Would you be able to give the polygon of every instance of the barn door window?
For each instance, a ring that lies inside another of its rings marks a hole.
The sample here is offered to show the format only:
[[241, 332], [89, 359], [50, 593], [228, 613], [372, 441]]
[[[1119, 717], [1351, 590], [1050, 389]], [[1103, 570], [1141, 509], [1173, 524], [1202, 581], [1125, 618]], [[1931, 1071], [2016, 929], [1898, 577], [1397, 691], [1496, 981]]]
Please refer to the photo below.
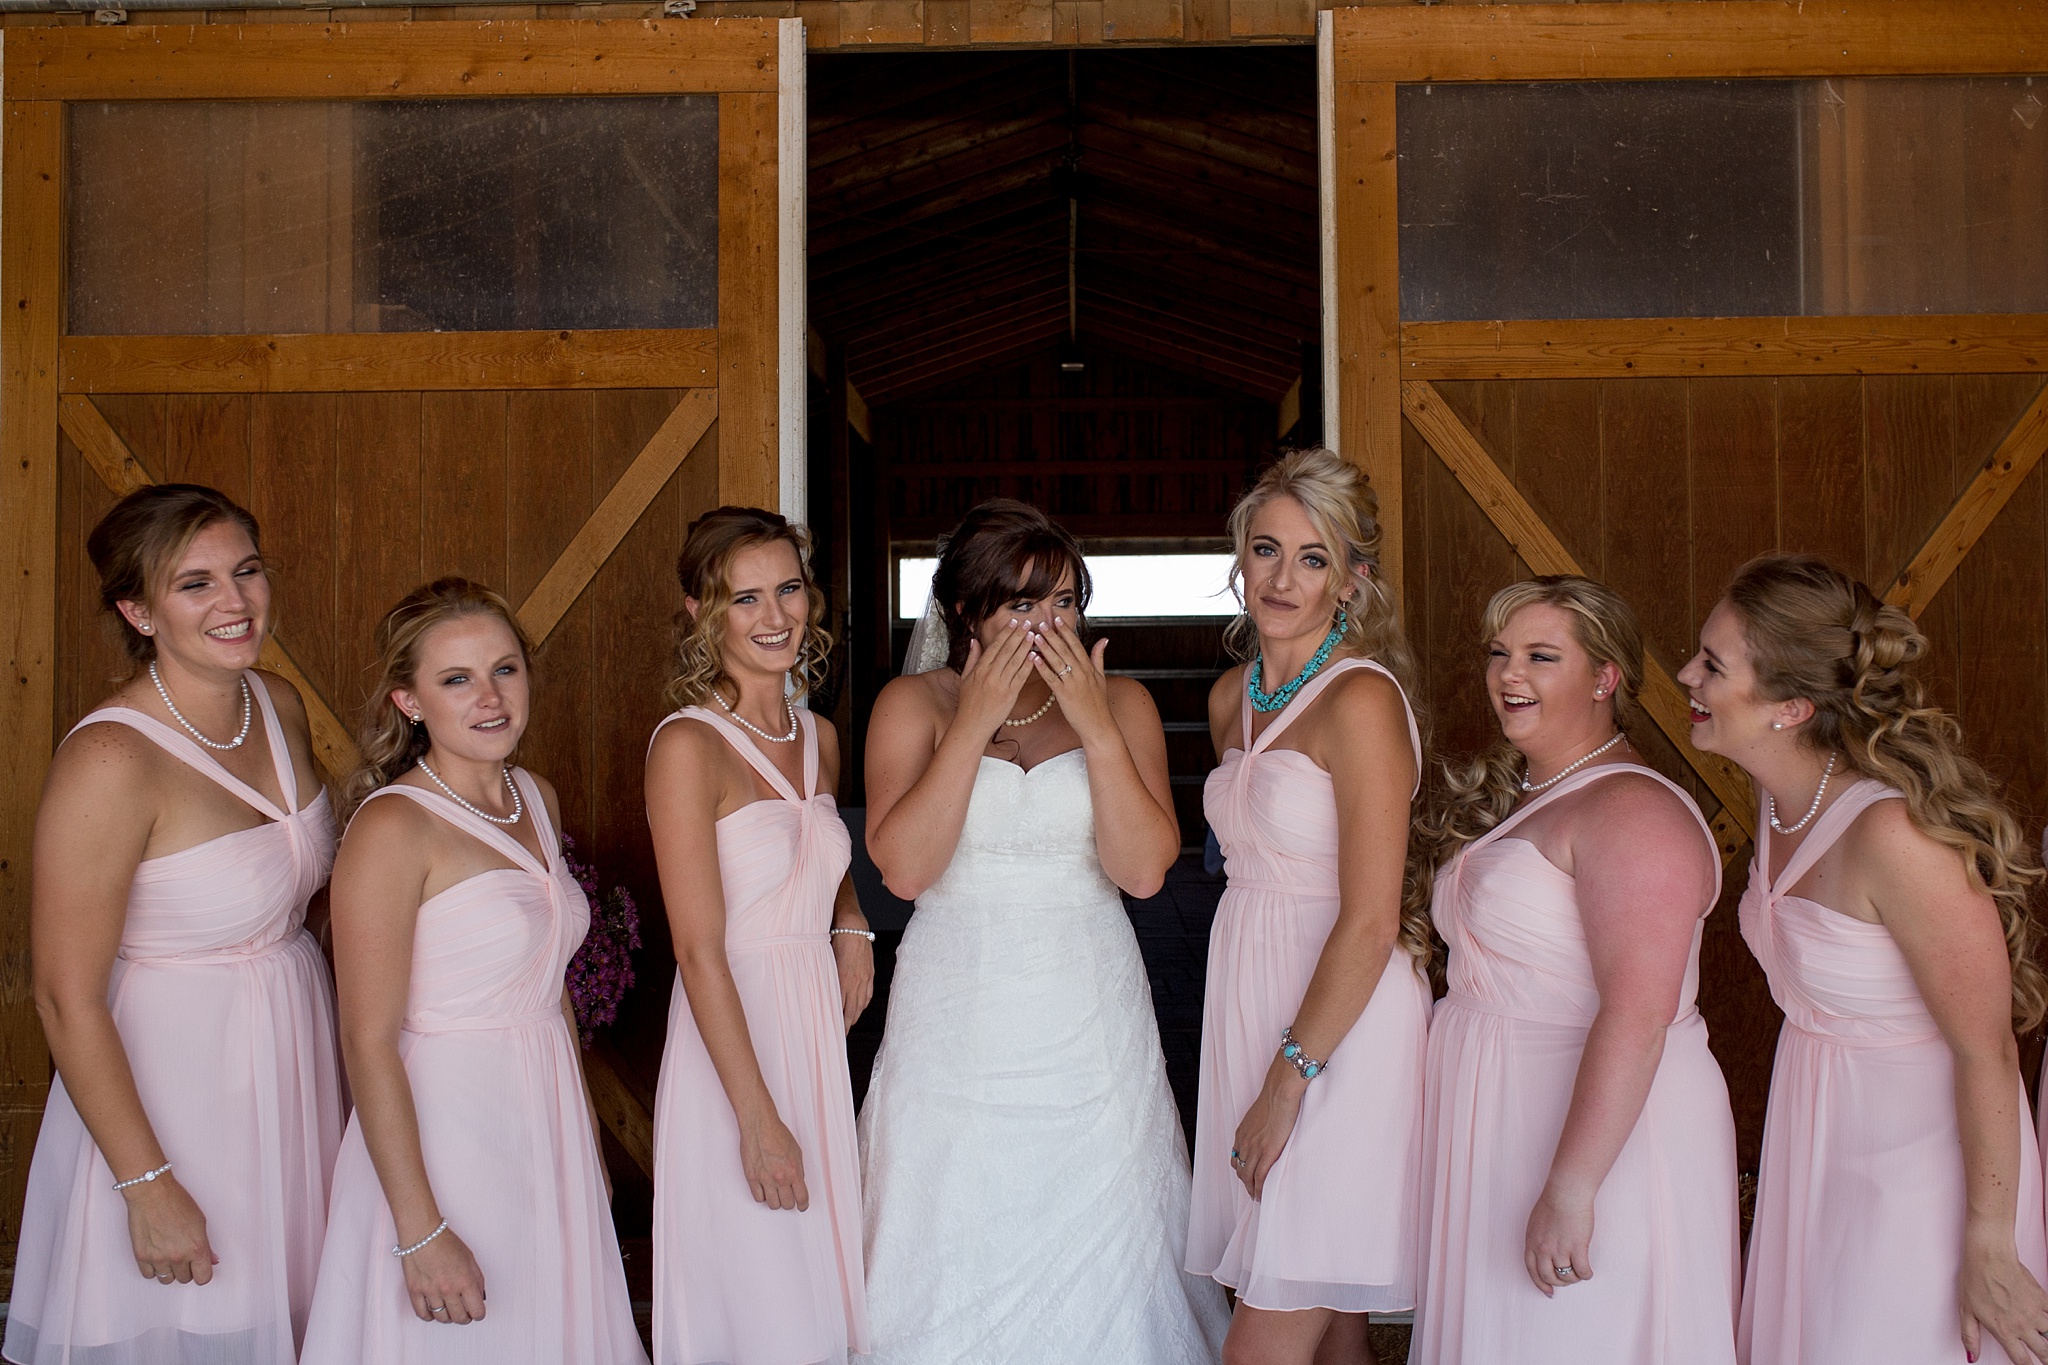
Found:
[[68, 329], [74, 335], [712, 328], [718, 325], [718, 97], [701, 96], [328, 102], [137, 102], [77, 104], [70, 109]]
[[1489, 319], [2033, 313], [2048, 311], [2048, 99], [2048, 82], [2027, 76], [1401, 85], [1396, 94], [1401, 318], [1418, 322]]

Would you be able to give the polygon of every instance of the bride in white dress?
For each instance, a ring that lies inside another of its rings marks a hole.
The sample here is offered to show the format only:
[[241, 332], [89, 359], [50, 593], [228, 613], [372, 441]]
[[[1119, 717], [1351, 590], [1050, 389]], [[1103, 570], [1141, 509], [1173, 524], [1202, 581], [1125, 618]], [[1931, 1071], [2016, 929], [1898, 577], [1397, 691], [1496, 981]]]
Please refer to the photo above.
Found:
[[944, 546], [933, 589], [944, 619], [941, 664], [894, 680], [876, 701], [867, 747], [868, 848], [890, 888], [918, 905], [898, 953], [883, 1041], [860, 1119], [872, 1360], [880, 1365], [1098, 1365], [1214, 1365], [1228, 1324], [1220, 1288], [1181, 1270], [1190, 1190], [1189, 1157], [1166, 1079], [1145, 969], [1118, 891], [1154, 894], [1179, 850], [1161, 722], [1142, 684], [1102, 673], [1103, 643], [1089, 651], [1077, 633], [1089, 586], [1077, 543], [1032, 507], [1001, 499], [976, 508]]

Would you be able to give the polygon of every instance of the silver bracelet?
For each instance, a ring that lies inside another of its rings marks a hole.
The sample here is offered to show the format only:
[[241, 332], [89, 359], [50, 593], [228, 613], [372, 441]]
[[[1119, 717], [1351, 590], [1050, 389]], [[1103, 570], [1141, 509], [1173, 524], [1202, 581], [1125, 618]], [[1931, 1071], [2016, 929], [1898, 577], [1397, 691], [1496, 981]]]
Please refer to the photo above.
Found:
[[425, 1247], [448, 1229], [449, 1224], [444, 1216], [436, 1228], [424, 1238], [409, 1247], [402, 1248], [396, 1245], [391, 1248], [391, 1254], [401, 1258], [410, 1256]]
[[1291, 1025], [1283, 1029], [1280, 1054], [1298, 1073], [1305, 1081], [1314, 1079], [1327, 1069], [1327, 1062], [1309, 1058], [1299, 1043], [1293, 1038]]
[[172, 1165], [169, 1161], [158, 1168], [128, 1180], [115, 1183], [112, 1187], [114, 1191], [121, 1191], [137, 1185], [153, 1182], [172, 1170]]
[[836, 935], [843, 934], [860, 936], [871, 944], [876, 941], [876, 933], [870, 929], [845, 927], [834, 927], [829, 930], [830, 935]]

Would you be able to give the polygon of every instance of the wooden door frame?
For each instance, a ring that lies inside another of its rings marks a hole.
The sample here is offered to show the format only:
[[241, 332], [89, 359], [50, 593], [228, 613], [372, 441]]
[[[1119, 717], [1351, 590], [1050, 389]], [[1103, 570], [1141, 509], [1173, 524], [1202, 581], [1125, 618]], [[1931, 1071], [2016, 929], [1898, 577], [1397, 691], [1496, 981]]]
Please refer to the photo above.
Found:
[[[0, 758], [11, 783], [0, 797], [0, 1193], [0, 1244], [15, 1240], [26, 1172], [50, 1077], [48, 1051], [33, 1008], [28, 947], [31, 842], [42, 780], [55, 745], [60, 430], [108, 487], [120, 493], [154, 479], [93, 405], [94, 393], [216, 393], [625, 388], [682, 388], [686, 395], [519, 608], [523, 622], [544, 639], [714, 422], [718, 500], [802, 511], [805, 438], [803, 147], [805, 42], [801, 20], [475, 21], [13, 28], [0, 34], [0, 294], [11, 302], [0, 319], [0, 502], [0, 638], [7, 655], [0, 695]], [[565, 97], [679, 93], [718, 97], [718, 327], [710, 329], [210, 336], [65, 336], [64, 331], [66, 103], [76, 101]], [[329, 771], [344, 772], [354, 756], [349, 736], [327, 700], [274, 638], [264, 660], [300, 686]], [[644, 1109], [616, 1076], [592, 1074], [602, 1116], [642, 1166], [652, 1162]]]
[[[1594, 319], [1405, 323], [1400, 319], [1395, 94], [1399, 84], [1923, 76], [2033, 75], [2048, 72], [2048, 10], [2014, 0], [1702, 0], [1682, 3], [1453, 5], [1350, 8], [1324, 12], [1318, 30], [1324, 193], [1326, 440], [1366, 469], [1380, 497], [1384, 574], [1398, 602], [1404, 581], [1402, 431], [1405, 418], [1449, 467], [1533, 572], [1577, 572], [1576, 562], [1481, 443], [1436, 394], [1432, 380], [1737, 375], [2048, 373], [2048, 315]], [[2048, 392], [2036, 399], [1888, 591], [1917, 616], [2048, 448]], [[1753, 831], [1753, 792], [1739, 769], [1691, 748], [1685, 702], [1668, 662], [1651, 657], [1646, 666], [1645, 708], [1724, 806], [1714, 822], [1725, 860], [1733, 861]]]

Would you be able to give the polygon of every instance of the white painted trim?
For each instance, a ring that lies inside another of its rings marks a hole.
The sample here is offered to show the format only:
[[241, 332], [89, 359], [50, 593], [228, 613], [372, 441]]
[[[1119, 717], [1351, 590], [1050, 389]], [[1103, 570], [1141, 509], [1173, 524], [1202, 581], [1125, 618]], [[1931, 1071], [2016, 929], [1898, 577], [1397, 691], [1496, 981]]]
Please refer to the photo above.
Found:
[[1336, 210], [1336, 98], [1334, 68], [1334, 13], [1325, 9], [1317, 15], [1317, 85], [1319, 256], [1321, 308], [1321, 374], [1322, 444], [1338, 451], [1340, 439], [1339, 406], [1338, 256]]
[[801, 19], [778, 20], [778, 366], [778, 509], [793, 522], [807, 519], [808, 399], [806, 298], [807, 282], [807, 138], [805, 25]]

